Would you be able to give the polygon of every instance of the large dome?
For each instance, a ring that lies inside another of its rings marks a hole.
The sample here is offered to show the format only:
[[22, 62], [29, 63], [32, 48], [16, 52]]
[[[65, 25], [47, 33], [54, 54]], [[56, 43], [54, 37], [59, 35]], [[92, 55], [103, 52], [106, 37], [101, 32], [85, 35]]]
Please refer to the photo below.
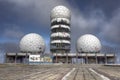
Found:
[[100, 52], [101, 48], [101, 44], [99, 39], [93, 35], [89, 34], [87, 34], [82, 36], [78, 39], [77, 44], [77, 51], [80, 52], [84, 52], [88, 53], [91, 52], [95, 53], [96, 52]]
[[20, 45], [20, 50], [23, 52], [29, 52], [33, 53], [44, 52], [45, 48], [45, 43], [42, 37], [39, 35], [35, 33], [31, 33], [26, 35], [21, 39], [20, 43], [19, 47]]
[[55, 6], [51, 12], [51, 19], [56, 18], [65, 18], [70, 19], [70, 10], [64, 6], [56, 6], [56, 8]]

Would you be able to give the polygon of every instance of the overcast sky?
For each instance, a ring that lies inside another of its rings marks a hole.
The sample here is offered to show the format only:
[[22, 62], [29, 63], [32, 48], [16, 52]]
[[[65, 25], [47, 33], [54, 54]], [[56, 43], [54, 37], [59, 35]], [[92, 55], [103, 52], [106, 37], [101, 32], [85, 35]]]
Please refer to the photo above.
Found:
[[44, 52], [49, 52], [50, 32], [50, 12], [55, 6], [62, 5], [68, 7], [71, 11], [72, 18], [71, 19], [71, 33], [72, 41], [71, 39], [72, 47], [71, 52], [76, 52], [75, 45], [76, 42], [79, 37], [84, 34], [92, 34], [96, 36], [100, 39], [101, 42], [103, 47], [102, 51], [115, 52], [119, 52], [120, 50], [120, 4], [120, 0], [0, 0], [0, 49], [5, 51], [6, 52], [15, 52], [19, 50], [19, 42], [21, 38], [25, 35], [29, 33], [37, 33], [41, 35], [44, 39], [46, 43], [46, 51]]

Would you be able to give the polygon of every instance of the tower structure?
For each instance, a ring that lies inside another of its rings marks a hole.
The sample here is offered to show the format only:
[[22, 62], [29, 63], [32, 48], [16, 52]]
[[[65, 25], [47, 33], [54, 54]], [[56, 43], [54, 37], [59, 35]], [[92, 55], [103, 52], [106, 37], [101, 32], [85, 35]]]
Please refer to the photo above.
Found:
[[69, 53], [70, 51], [70, 47], [71, 43], [69, 42], [71, 42], [70, 33], [70, 23], [71, 17], [70, 10], [64, 6], [56, 6], [51, 12], [51, 30], [50, 45], [50, 49], [51, 53]]

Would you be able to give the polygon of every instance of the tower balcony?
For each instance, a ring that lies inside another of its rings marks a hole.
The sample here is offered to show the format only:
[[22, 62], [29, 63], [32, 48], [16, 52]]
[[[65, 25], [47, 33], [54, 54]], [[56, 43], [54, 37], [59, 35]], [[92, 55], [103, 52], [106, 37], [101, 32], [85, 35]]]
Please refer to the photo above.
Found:
[[51, 30], [54, 29], [58, 28], [62, 28], [70, 30], [70, 26], [64, 25], [53, 25], [55, 26], [51, 26]]
[[53, 33], [52, 32], [51, 37], [66, 37], [70, 38], [70, 34], [65, 32], [59, 32], [55, 33]]
[[69, 37], [62, 37], [56, 36], [58, 37], [53, 37], [49, 38], [52, 40], [50, 41], [55, 40], [66, 40], [70, 41], [72, 39]]
[[64, 22], [68, 24], [70, 24], [70, 20], [66, 18], [55, 18], [51, 20], [51, 23], [56, 22]]
[[51, 33], [61, 32], [65, 32], [70, 33], [70, 30], [65, 28], [55, 28], [51, 30]]
[[54, 50], [54, 49], [57, 50], [70, 50], [70, 47], [52, 47], [49, 49]]
[[51, 44], [61, 43], [66, 44], [70, 44], [70, 41], [66, 40], [53, 40], [52, 39]]
[[60, 22], [55, 21], [51, 23], [51, 26], [56, 25], [61, 25], [59, 24], [70, 26], [70, 24], [65, 21], [62, 21]]

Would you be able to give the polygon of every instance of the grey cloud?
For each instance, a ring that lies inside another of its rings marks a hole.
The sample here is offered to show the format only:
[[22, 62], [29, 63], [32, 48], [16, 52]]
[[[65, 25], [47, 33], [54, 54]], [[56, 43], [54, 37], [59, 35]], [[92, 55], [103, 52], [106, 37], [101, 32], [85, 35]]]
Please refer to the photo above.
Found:
[[7, 25], [12, 27], [8, 28], [6, 28], [3, 33], [3, 36], [11, 39], [19, 39], [24, 36], [24, 32], [22, 32], [18, 26], [14, 25]]
[[103, 10], [93, 10], [95, 11], [91, 11], [88, 17], [84, 16], [84, 13], [80, 14], [82, 13], [78, 12], [78, 15], [77, 15], [73, 13], [72, 24], [73, 28], [79, 28], [79, 30], [83, 33], [87, 33], [85, 32], [89, 33], [94, 32], [97, 30], [98, 27], [98, 29], [101, 28], [102, 25], [100, 24], [104, 24], [104, 19], [105, 17], [103, 12], [101, 11]]
[[118, 9], [113, 13], [113, 17], [107, 22], [106, 23], [103, 27], [104, 27], [102, 30], [101, 36], [102, 35], [105, 40], [106, 38], [106, 41], [109, 41], [107, 42], [112, 43], [118, 45], [120, 44], [120, 36], [119, 38], [120, 32], [120, 9]]

